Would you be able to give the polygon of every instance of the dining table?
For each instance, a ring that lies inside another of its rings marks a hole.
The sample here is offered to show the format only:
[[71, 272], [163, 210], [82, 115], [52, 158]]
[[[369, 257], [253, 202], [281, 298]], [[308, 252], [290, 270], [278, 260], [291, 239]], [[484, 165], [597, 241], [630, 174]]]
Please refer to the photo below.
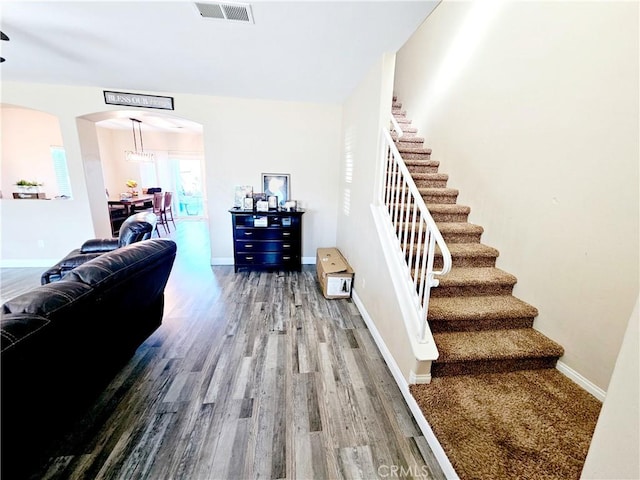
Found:
[[118, 197], [110, 196], [108, 199], [108, 203], [110, 210], [114, 207], [123, 206], [125, 211], [125, 216], [129, 216], [133, 214], [137, 206], [142, 206], [146, 204], [153, 205], [154, 194], [141, 194], [137, 196], [127, 197]]

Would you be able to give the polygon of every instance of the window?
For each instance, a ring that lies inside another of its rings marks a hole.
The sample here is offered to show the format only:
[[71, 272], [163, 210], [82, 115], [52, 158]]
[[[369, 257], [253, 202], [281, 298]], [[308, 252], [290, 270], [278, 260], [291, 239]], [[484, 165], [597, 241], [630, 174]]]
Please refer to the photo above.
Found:
[[149, 187], [155, 187], [159, 186], [157, 175], [155, 162], [139, 162], [140, 181], [140, 185], [146, 188]]
[[55, 175], [58, 187], [58, 197], [67, 198], [72, 198], [72, 191], [68, 171], [65, 151], [63, 147], [54, 146], [50, 147]]

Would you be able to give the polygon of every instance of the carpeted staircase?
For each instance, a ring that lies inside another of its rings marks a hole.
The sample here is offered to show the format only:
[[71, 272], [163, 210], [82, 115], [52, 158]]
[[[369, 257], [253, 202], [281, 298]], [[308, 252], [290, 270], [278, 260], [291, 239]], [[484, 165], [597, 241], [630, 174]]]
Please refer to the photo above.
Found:
[[[399, 140], [393, 131], [392, 136], [452, 255], [452, 270], [440, 279], [440, 286], [432, 289], [428, 312], [429, 323], [440, 357], [431, 365], [432, 383], [410, 385], [410, 390], [459, 478], [485, 480], [535, 478], [566, 480], [579, 478], [601, 407], [598, 400], [554, 368], [563, 351], [562, 347], [533, 328], [534, 319], [538, 313], [536, 308], [512, 295], [517, 278], [496, 267], [497, 250], [481, 243], [482, 227], [468, 222], [469, 207], [457, 204], [458, 191], [447, 186], [448, 176], [438, 172], [439, 163], [429, 157], [431, 153], [406, 117], [401, 104], [394, 98], [392, 112], [405, 133]], [[435, 260], [436, 268], [442, 265], [442, 257]]]
[[[431, 372], [433, 377], [465, 374], [512, 371], [555, 367], [558, 358], [563, 355], [563, 348], [534, 329], [533, 322], [538, 313], [536, 308], [513, 296], [512, 291], [517, 279], [513, 275], [495, 267], [498, 250], [481, 243], [482, 227], [468, 222], [469, 207], [457, 204], [458, 190], [447, 187], [448, 176], [438, 172], [439, 163], [430, 158], [431, 150], [424, 147], [424, 139], [417, 136], [400, 103], [394, 100], [392, 112], [405, 134], [399, 139], [393, 135], [396, 145], [451, 252], [453, 266], [451, 272], [440, 279], [440, 287], [432, 289], [428, 313], [429, 324], [440, 354], [438, 360], [433, 363]], [[436, 267], [441, 266], [441, 257], [435, 261]]]

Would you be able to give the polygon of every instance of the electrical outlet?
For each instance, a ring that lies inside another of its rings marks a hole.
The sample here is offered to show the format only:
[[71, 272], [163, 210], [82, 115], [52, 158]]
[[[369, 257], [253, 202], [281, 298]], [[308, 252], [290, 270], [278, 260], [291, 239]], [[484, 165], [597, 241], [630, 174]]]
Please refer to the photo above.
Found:
[[44, 240], [40, 239], [37, 242], [37, 244], [38, 248], [43, 249], [45, 245], [44, 244]]
[[363, 291], [365, 288], [366, 284], [366, 280], [363, 278], [361, 283], [362, 289]]

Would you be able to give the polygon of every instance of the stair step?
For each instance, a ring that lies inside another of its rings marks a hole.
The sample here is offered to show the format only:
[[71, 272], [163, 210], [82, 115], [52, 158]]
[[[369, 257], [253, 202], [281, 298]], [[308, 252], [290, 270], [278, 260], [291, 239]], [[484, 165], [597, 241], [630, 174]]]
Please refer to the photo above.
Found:
[[466, 223], [470, 212], [470, 207], [456, 204], [441, 204], [427, 203], [427, 207], [435, 222]]
[[439, 165], [439, 161], [435, 160], [427, 159], [408, 159], [404, 158], [405, 164], [412, 175], [415, 173], [437, 173]]
[[[499, 254], [498, 250], [480, 243], [471, 243], [467, 244], [463, 243], [454, 243], [447, 245], [451, 254], [453, 268], [476, 268], [495, 267], [496, 260]], [[414, 258], [418, 256], [424, 247], [423, 243], [414, 243], [412, 252], [410, 243], [407, 240], [406, 257], [408, 260], [410, 252]], [[436, 246], [433, 268], [437, 271], [443, 267], [443, 260], [441, 252], [438, 246]], [[400, 224], [399, 229], [401, 229], [405, 224]]]
[[559, 357], [564, 354], [564, 349], [558, 344], [532, 328], [522, 329], [494, 330], [467, 332], [448, 332], [434, 333], [433, 337], [440, 354], [438, 359], [433, 362], [431, 370], [432, 376], [440, 376], [500, 372], [544, 368], [554, 368]]
[[435, 188], [423, 187], [418, 189], [423, 198], [426, 203], [455, 204], [457, 200], [457, 197], [459, 192], [457, 189], [447, 188]]
[[[457, 223], [440, 223], [436, 225], [448, 247], [457, 243], [480, 243], [480, 238], [484, 230], [481, 226], [466, 222], [464, 223]], [[396, 224], [396, 231], [398, 232], [402, 231], [405, 227], [409, 230], [408, 238], [411, 238], [411, 225], [406, 227], [407, 224], [401, 221]], [[414, 238], [418, 241], [418, 230], [416, 229]], [[422, 232], [422, 240], [424, 240], [426, 232]]]
[[416, 136], [407, 136], [403, 135], [400, 139], [395, 138], [394, 140], [396, 144], [399, 148], [407, 146], [407, 147], [416, 146], [413, 144], [424, 144], [424, 138]]
[[399, 145], [398, 150], [402, 157], [404, 161], [416, 159], [422, 160], [426, 160], [430, 159], [431, 152], [431, 148], [415, 147], [404, 145]]
[[[499, 255], [498, 249], [479, 243], [451, 243], [447, 245], [451, 254], [453, 267], [495, 267], [496, 260]], [[434, 261], [434, 268], [438, 269], [442, 268], [443, 263], [441, 251], [436, 249]]]
[[[405, 138], [415, 136], [417, 133], [417, 128], [405, 125], [402, 125], [403, 136], [399, 138]], [[398, 139], [398, 135], [393, 128], [390, 128], [391, 134], [393, 140], [397, 140]]]
[[411, 175], [417, 187], [422, 188], [428, 187], [435, 188], [445, 188], [448, 180], [448, 175], [439, 173], [416, 173]]
[[406, 111], [405, 111], [400, 108], [392, 108], [392, 115], [396, 118], [406, 118]]
[[452, 243], [480, 243], [481, 236], [484, 231], [483, 227], [467, 222], [436, 222], [438, 228], [447, 244]]
[[396, 120], [399, 124], [404, 125], [406, 124], [407, 125], [411, 124], [411, 120], [410, 120], [405, 117], [401, 117], [401, 115], [398, 119], [396, 116]]
[[438, 287], [431, 289], [431, 297], [437, 297], [472, 296], [486, 296], [511, 295], [513, 287], [517, 282], [517, 278], [509, 273], [494, 267], [453, 267], [451, 271], [442, 277], [438, 277], [440, 281]]
[[511, 295], [501, 295], [499, 296], [455, 297], [435, 297], [430, 299], [428, 313], [428, 320], [432, 332], [469, 331], [528, 328], [532, 327], [534, 319], [538, 314], [538, 310], [529, 304]]

